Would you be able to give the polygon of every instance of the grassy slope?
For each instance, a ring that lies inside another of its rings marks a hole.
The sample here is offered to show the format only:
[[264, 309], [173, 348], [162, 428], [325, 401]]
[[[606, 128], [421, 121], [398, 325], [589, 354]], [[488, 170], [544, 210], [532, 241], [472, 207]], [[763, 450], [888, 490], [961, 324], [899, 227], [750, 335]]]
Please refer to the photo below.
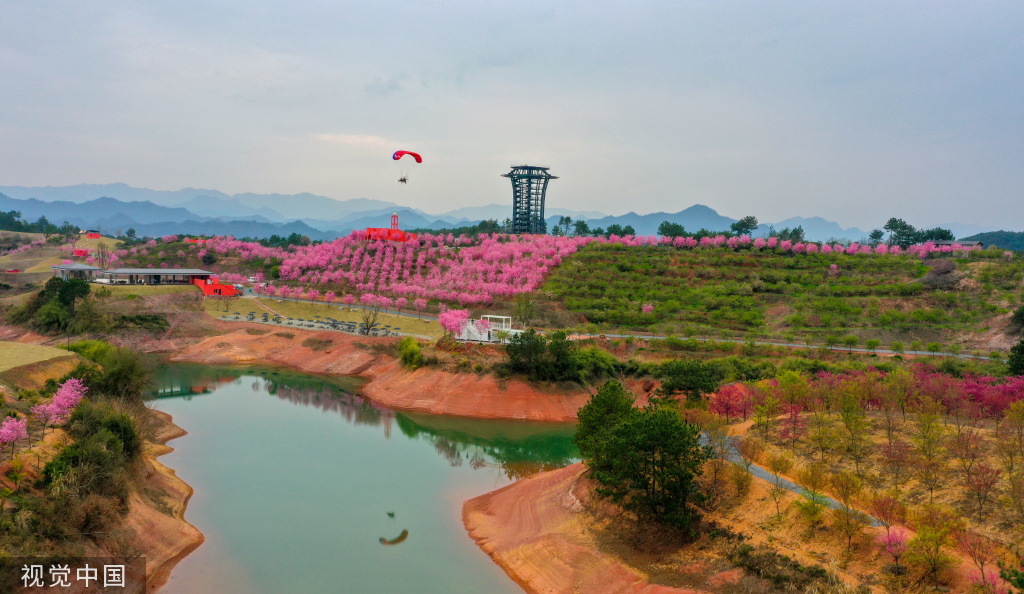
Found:
[[[337, 320], [362, 322], [361, 310], [352, 311], [349, 307], [340, 307], [336, 304], [330, 305], [323, 303], [315, 304], [311, 303], [280, 300], [268, 298], [252, 298], [254, 299], [218, 300], [207, 299], [203, 301], [202, 309], [212, 316], [218, 317], [228, 313], [238, 312], [244, 315], [254, 310], [259, 316], [265, 311], [272, 315], [276, 314], [297, 319], [312, 319], [318, 316], [325, 317], [329, 316]], [[425, 336], [440, 337], [443, 332], [436, 320], [420, 319], [381, 313], [378, 319], [379, 324], [400, 328], [402, 332]]]
[[[785, 256], [724, 250], [686, 250], [590, 245], [566, 261], [549, 278], [544, 288], [555, 296], [555, 307], [563, 307], [604, 332], [617, 329], [705, 335], [791, 337], [822, 343], [827, 336], [854, 334], [862, 340], [876, 338], [887, 344], [897, 339], [908, 344], [913, 340], [954, 342], [958, 336], [987, 331], [997, 316], [1020, 304], [1024, 265], [1018, 260], [985, 259], [957, 260], [957, 272], [963, 279], [950, 289], [931, 289], [918, 282], [930, 268], [909, 257], [809, 255]], [[656, 305], [653, 314], [640, 313], [644, 302]], [[839, 264], [839, 276], [828, 275], [829, 265]]]
[[61, 357], [67, 357], [71, 355], [68, 351], [46, 346], [8, 342], [0, 342], [0, 374], [13, 368]]

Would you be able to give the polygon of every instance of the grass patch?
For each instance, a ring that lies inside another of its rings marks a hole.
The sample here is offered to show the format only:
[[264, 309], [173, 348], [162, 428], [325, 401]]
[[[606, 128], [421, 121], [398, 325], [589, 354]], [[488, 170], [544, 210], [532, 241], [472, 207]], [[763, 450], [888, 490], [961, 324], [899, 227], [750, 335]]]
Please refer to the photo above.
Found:
[[0, 373], [22, 366], [61, 357], [65, 357], [69, 355], [68, 351], [52, 347], [38, 345], [9, 342], [0, 342]]
[[[362, 321], [360, 309], [335, 304], [282, 301], [269, 298], [247, 298], [233, 300], [226, 302], [207, 299], [202, 302], [202, 309], [215, 318], [238, 311], [243, 317], [250, 312], [255, 312], [258, 318], [265, 311], [272, 316], [279, 315], [286, 317], [311, 320], [318, 316], [322, 318], [330, 317], [340, 321], [349, 321], [358, 323]], [[400, 327], [400, 332], [436, 338], [443, 336], [443, 331], [437, 321], [396, 315], [382, 312], [378, 318], [379, 328], [389, 324], [392, 329]]]
[[259, 329], [249, 327], [251, 328], [246, 328], [246, 333], [251, 335], [255, 335], [257, 336], [266, 334], [270, 332], [269, 330]]
[[275, 336], [279, 336], [283, 338], [290, 339], [292, 339], [296, 336], [292, 333], [288, 332], [279, 332], [272, 335]]
[[[109, 285], [101, 284], [100, 286], [109, 288], [113, 296], [124, 298], [136, 298], [141, 295], [181, 294], [182, 293], [197, 292], [201, 290], [193, 285]], [[133, 294], [137, 297], [128, 297]]]
[[305, 339], [301, 344], [305, 347], [310, 348], [315, 351], [323, 351], [333, 345], [333, 341], [329, 339], [324, 339], [313, 337]]

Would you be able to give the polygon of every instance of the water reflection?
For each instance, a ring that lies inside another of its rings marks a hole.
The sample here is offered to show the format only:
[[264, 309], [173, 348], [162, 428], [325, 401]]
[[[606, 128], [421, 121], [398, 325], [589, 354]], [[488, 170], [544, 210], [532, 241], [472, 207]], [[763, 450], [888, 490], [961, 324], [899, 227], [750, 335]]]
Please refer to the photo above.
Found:
[[155, 389], [150, 393], [153, 398], [191, 398], [209, 394], [219, 385], [249, 382], [254, 393], [268, 393], [288, 402], [340, 416], [352, 425], [380, 426], [385, 437], [391, 438], [395, 424], [405, 438], [426, 441], [451, 467], [493, 468], [513, 481], [546, 470], [560, 468], [577, 460], [579, 455], [572, 442], [573, 426], [519, 421], [488, 421], [422, 414], [399, 413], [357, 395], [363, 382], [355, 378], [315, 376], [275, 368], [257, 367], [213, 367], [204, 365], [176, 364], [164, 367], [157, 376]]

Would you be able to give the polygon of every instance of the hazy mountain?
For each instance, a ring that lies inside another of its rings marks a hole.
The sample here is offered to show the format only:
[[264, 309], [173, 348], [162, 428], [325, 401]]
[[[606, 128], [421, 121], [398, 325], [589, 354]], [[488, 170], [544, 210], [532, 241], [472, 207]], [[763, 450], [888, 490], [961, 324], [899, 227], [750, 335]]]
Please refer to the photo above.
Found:
[[[680, 224], [689, 232], [695, 232], [703, 228], [713, 231], [721, 231], [728, 230], [730, 225], [736, 220], [718, 214], [715, 210], [703, 205], [695, 205], [676, 213], [670, 213], [660, 212], [642, 215], [631, 212], [621, 216], [608, 216], [592, 219], [585, 219], [592, 230], [597, 227], [606, 228], [614, 223], [624, 227], [630, 224], [638, 235], [656, 235], [658, 228], [662, 222], [667, 221]], [[558, 216], [547, 216], [549, 231], [558, 221]]]
[[198, 196], [180, 204], [179, 206], [201, 216], [239, 220], [259, 220], [279, 222], [283, 222], [289, 219], [276, 210], [264, 207], [254, 207], [244, 204], [240, 200], [232, 198], [223, 198], [212, 196]]
[[208, 196], [216, 198], [229, 199], [228, 195], [216, 190], [186, 188], [175, 191], [164, 191], [133, 187], [123, 183], [114, 183], [110, 184], [82, 184], [73, 186], [57, 187], [48, 186], [40, 187], [0, 186], [0, 192], [17, 199], [35, 198], [44, 201], [62, 201], [80, 203], [103, 197], [111, 197], [124, 201], [145, 201], [164, 206], [175, 206], [199, 196]]
[[300, 221], [285, 223], [273, 223], [249, 221], [232, 221], [216, 220], [196, 221], [190, 220], [181, 222], [145, 224], [133, 225], [139, 235], [156, 237], [169, 234], [216, 235], [231, 235], [238, 238], [246, 237], [253, 238], [266, 238], [272, 235], [287, 236], [293, 233], [307, 236], [314, 240], [332, 240], [338, 237], [338, 233], [326, 232], [315, 229]]
[[[443, 213], [438, 218], [449, 217], [454, 218], [453, 222], [470, 221], [476, 222], [490, 219], [497, 220], [499, 223], [512, 216], [512, 204], [491, 204], [484, 206], [460, 208]], [[548, 217], [555, 216], [570, 216], [573, 220], [580, 219], [588, 220], [602, 218], [608, 216], [604, 213], [593, 211], [580, 211], [558, 208], [546, 208], [545, 213]]]
[[[957, 238], [972, 236], [978, 234], [1000, 231], [1007, 228], [1006, 222], [999, 225], [974, 225], [954, 223], [947, 225], [939, 225], [943, 228], [950, 229]], [[1015, 229], [1006, 230], [1006, 232], [1024, 231], [1024, 221], [1015, 221], [1017, 224]]]
[[[400, 229], [439, 229], [451, 227], [450, 222], [423, 215], [410, 209], [399, 209], [393, 212], [399, 214]], [[355, 219], [348, 220], [344, 226], [331, 229], [344, 235], [355, 229], [363, 229], [368, 227], [389, 228], [392, 212], [387, 212]]]
[[65, 221], [70, 222], [84, 228], [92, 228], [97, 226], [97, 221], [110, 218], [116, 215], [122, 215], [133, 222], [142, 223], [173, 222], [197, 218], [195, 214], [183, 208], [171, 208], [157, 205], [147, 201], [131, 202], [123, 202], [107, 196], [82, 203], [62, 201], [47, 202], [35, 199], [19, 200], [0, 193], [0, 210], [7, 211], [15, 210], [20, 211], [26, 220], [34, 221], [43, 216], [58, 225]]
[[[66, 220], [84, 228], [104, 227], [112, 230], [136, 223], [141, 225], [190, 221], [196, 223], [217, 220], [270, 225], [252, 228], [254, 233], [274, 234], [274, 224], [301, 222], [300, 228], [331, 234], [346, 234], [351, 230], [370, 226], [389, 227], [391, 212], [400, 212], [401, 228], [439, 228], [471, 225], [485, 219], [503, 221], [511, 216], [511, 204], [493, 204], [455, 209], [441, 214], [429, 214], [419, 209], [399, 206], [391, 202], [371, 199], [338, 200], [309, 193], [288, 195], [247, 193], [231, 195], [215, 190], [189, 188], [173, 191], [152, 190], [116, 184], [86, 184], [62, 187], [38, 187], [0, 186], [0, 197], [12, 202], [0, 201], [0, 210], [21, 210], [24, 217], [33, 220], [43, 215], [57, 224]], [[591, 228], [630, 224], [638, 234], [654, 235], [662, 221], [676, 222], [692, 232], [705, 228], [711, 231], [725, 231], [735, 221], [704, 205], [695, 205], [676, 213], [627, 214], [613, 217], [600, 212], [553, 208], [545, 209], [550, 230], [562, 216], [586, 220]], [[775, 223], [764, 222], [755, 234], [766, 234], [770, 224], [777, 230], [801, 225], [808, 240], [847, 239], [857, 241], [866, 237], [867, 232], [857, 228], [846, 228], [820, 217], [794, 217]], [[958, 238], [995, 230], [992, 226], [952, 224], [939, 226], [952, 230]]]
[[826, 241], [830, 239], [846, 239], [857, 241], [867, 238], [868, 233], [856, 228], [843, 228], [837, 223], [818, 217], [805, 218], [801, 217], [794, 217], [775, 223], [762, 223], [754, 233], [758, 235], [766, 235], [769, 231], [769, 226], [773, 227], [777, 232], [785, 228], [794, 228], [800, 225], [803, 229], [806, 239], [813, 241]]
[[127, 202], [149, 202], [156, 205], [173, 206], [194, 205], [198, 202], [209, 201], [212, 208], [231, 208], [235, 201], [248, 211], [223, 213], [228, 216], [241, 216], [249, 214], [258, 214], [272, 220], [291, 220], [310, 218], [326, 220], [339, 219], [354, 212], [385, 208], [397, 209], [401, 207], [391, 202], [362, 198], [343, 201], [308, 193], [290, 195], [248, 193], [229, 195], [215, 190], [187, 188], [174, 191], [163, 191], [132, 187], [122, 183], [99, 185], [89, 184], [61, 187], [36, 187], [0, 186], [0, 192], [17, 199], [35, 198], [42, 201], [59, 201], [77, 203], [87, 202], [102, 197], [110, 197]]
[[364, 198], [352, 199], [343, 201], [307, 193], [290, 195], [276, 194], [255, 194], [247, 193], [231, 196], [243, 204], [253, 208], [267, 208], [281, 213], [289, 220], [304, 219], [339, 220], [353, 213], [375, 210], [405, 208], [391, 202]]

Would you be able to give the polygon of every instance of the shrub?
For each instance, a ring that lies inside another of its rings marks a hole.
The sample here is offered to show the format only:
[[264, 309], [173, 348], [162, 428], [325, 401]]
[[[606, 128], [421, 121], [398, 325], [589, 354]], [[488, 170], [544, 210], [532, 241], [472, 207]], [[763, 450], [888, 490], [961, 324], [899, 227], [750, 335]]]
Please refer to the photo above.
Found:
[[415, 369], [423, 365], [424, 361], [422, 353], [417, 339], [411, 336], [406, 336], [399, 342], [399, 354], [401, 362], [406, 368]]
[[323, 351], [330, 347], [334, 342], [330, 339], [324, 339], [313, 337], [311, 337], [304, 340], [301, 344], [304, 347], [310, 348], [315, 351]]
[[1020, 329], [1024, 328], [1024, 304], [1016, 309], [1013, 313], [1011, 317], [1011, 322]]
[[114, 348], [113, 344], [100, 340], [85, 339], [77, 341], [65, 346], [59, 347], [78, 354], [91, 361], [97, 362], [109, 355]]
[[601, 349], [594, 347], [588, 347], [579, 350], [576, 357], [576, 363], [578, 367], [580, 380], [585, 383], [590, 383], [605, 377], [612, 377], [617, 375], [621, 366], [619, 361], [611, 354]]

